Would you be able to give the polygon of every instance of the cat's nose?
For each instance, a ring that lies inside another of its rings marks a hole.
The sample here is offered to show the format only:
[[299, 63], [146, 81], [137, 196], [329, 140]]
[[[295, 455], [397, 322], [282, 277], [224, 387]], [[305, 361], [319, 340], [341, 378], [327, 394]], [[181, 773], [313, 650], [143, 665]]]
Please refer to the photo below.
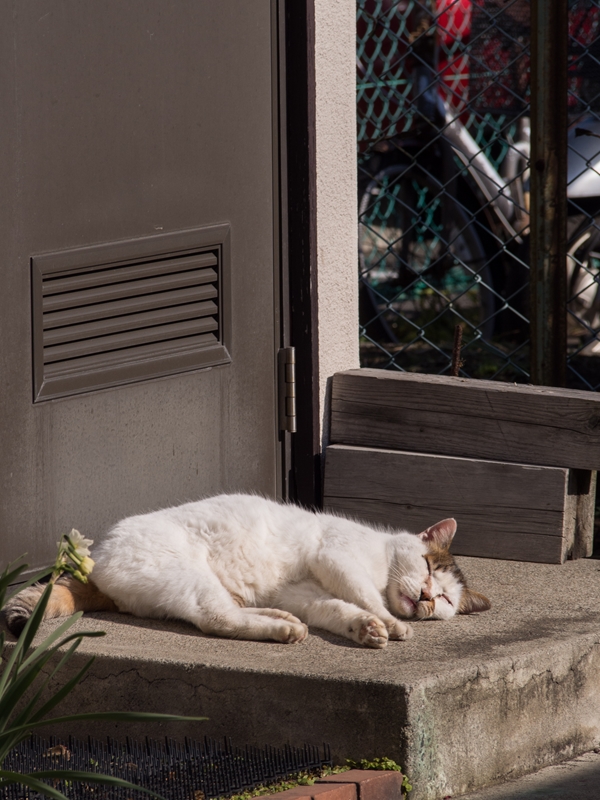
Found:
[[433, 596], [432, 591], [431, 579], [428, 579], [424, 586], [422, 587], [421, 591], [421, 595], [420, 600], [431, 600]]

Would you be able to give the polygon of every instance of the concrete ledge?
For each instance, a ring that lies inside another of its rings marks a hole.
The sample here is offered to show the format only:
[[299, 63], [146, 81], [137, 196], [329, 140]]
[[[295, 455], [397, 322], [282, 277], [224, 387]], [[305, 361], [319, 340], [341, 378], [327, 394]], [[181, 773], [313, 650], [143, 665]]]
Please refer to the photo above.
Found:
[[411, 642], [393, 642], [383, 651], [366, 650], [334, 636], [315, 630], [303, 645], [227, 641], [206, 637], [183, 623], [138, 620], [125, 615], [92, 615], [77, 623], [81, 629], [106, 629], [107, 638], [84, 641], [78, 661], [81, 665], [84, 653], [98, 655], [91, 672], [61, 708], [63, 713], [79, 710], [138, 709], [209, 716], [209, 722], [178, 726], [105, 725], [68, 730], [73, 734], [196, 737], [229, 735], [237, 744], [330, 743], [334, 761], [389, 756], [402, 765], [414, 787], [410, 800], [439, 800], [447, 795], [457, 795], [567, 759], [598, 745], [600, 734], [600, 560], [580, 560], [560, 566], [463, 558], [458, 559], [473, 587], [488, 594], [494, 605], [491, 612], [446, 622], [418, 622]]

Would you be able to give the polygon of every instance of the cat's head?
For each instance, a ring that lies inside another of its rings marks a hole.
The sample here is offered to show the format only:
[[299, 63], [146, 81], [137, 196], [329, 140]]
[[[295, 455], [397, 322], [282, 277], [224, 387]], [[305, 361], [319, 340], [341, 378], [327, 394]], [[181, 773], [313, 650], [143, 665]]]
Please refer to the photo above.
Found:
[[488, 610], [491, 606], [490, 601], [483, 595], [468, 588], [464, 577], [449, 550], [457, 526], [455, 519], [446, 519], [434, 525], [417, 535], [413, 541], [413, 546], [398, 552], [392, 567], [387, 591], [390, 610], [397, 616], [408, 619], [448, 619], [457, 613], [464, 614]]

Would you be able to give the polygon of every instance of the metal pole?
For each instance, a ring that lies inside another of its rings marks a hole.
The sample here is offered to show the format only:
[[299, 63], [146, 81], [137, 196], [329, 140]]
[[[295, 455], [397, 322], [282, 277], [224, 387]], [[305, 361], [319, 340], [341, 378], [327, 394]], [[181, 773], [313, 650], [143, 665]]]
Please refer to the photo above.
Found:
[[534, 384], [564, 386], [566, 378], [566, 246], [567, 75], [568, 0], [531, 0], [531, 170], [530, 305], [531, 333], [531, 379]]

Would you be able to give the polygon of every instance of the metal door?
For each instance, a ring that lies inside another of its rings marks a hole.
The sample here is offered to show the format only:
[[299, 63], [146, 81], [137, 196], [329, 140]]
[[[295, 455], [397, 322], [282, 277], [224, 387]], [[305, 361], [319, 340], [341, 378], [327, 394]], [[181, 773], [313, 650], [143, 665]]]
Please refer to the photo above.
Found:
[[30, 564], [52, 559], [58, 535], [74, 527], [95, 539], [118, 518], [222, 491], [245, 490], [276, 496], [279, 452], [276, 415], [277, 288], [278, 284], [275, 136], [277, 77], [275, 15], [271, 0], [94, 0], [32, 0], [0, 4], [0, 105], [3, 119], [0, 131], [0, 505], [1, 560], [5, 562], [27, 551]]

